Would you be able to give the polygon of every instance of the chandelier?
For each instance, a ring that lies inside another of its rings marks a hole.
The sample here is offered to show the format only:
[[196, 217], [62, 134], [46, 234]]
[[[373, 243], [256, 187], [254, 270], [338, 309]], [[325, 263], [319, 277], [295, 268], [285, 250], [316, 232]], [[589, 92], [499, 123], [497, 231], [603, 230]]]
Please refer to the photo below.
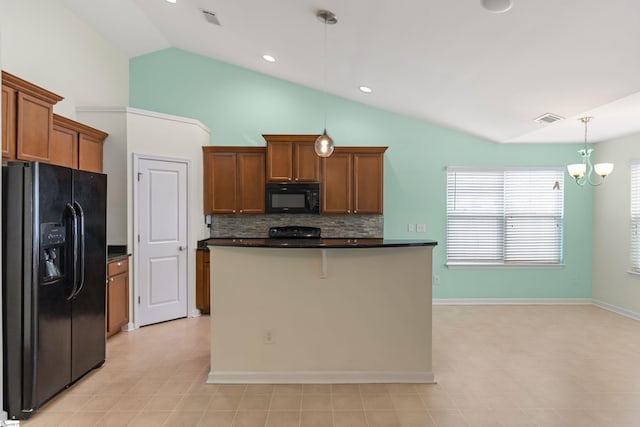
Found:
[[[577, 150], [582, 159], [582, 163], [572, 164], [568, 165], [567, 168], [570, 175], [575, 178], [576, 183], [580, 186], [588, 184], [592, 186], [598, 186], [603, 184], [607, 176], [612, 173], [614, 167], [613, 163], [601, 163], [593, 164], [592, 155], [595, 149], [587, 148], [587, 126], [592, 117], [583, 117], [579, 119], [584, 123], [585, 130], [584, 135], [584, 148]], [[600, 178], [594, 178], [594, 172], [598, 177]]]

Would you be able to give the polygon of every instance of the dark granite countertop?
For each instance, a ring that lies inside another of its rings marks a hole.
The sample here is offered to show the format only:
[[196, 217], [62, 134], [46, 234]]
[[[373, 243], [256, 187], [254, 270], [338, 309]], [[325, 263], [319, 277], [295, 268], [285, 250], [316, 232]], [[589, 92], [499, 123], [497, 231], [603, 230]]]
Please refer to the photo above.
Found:
[[107, 250], [107, 262], [117, 261], [120, 260], [125, 259], [131, 256], [131, 254], [127, 252], [127, 247], [119, 245], [108, 245]]
[[199, 248], [201, 245], [218, 246], [248, 247], [283, 248], [368, 248], [391, 247], [432, 246], [436, 246], [438, 242], [430, 240], [396, 240], [364, 238], [332, 238], [310, 239], [279, 239], [257, 238], [211, 238], [199, 242]]

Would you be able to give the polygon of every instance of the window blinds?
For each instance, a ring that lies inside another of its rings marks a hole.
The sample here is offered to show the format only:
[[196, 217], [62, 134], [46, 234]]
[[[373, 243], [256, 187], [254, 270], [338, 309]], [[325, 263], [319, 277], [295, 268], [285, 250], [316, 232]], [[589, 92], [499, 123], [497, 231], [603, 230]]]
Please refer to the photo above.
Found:
[[562, 260], [563, 194], [563, 170], [558, 168], [532, 169], [522, 168], [488, 169], [464, 168], [449, 168], [447, 175], [447, 265], [561, 264]]

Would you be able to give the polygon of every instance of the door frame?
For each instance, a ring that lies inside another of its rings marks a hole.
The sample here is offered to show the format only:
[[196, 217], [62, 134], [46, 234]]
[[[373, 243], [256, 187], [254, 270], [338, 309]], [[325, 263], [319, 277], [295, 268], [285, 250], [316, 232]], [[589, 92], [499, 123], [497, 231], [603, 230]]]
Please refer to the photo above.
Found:
[[189, 311], [190, 303], [190, 264], [193, 260], [191, 254], [191, 223], [190, 219], [191, 213], [191, 160], [187, 158], [143, 154], [133, 152], [133, 173], [132, 177], [133, 197], [133, 232], [131, 237], [133, 242], [133, 278], [131, 286], [130, 294], [133, 298], [131, 302], [133, 309], [133, 328], [136, 329], [140, 327], [139, 316], [139, 305], [137, 302], [140, 295], [139, 290], [139, 247], [140, 243], [137, 238], [140, 229], [139, 220], [139, 209], [138, 202], [139, 192], [138, 185], [139, 163], [141, 160], [164, 161], [175, 163], [182, 163], [186, 165], [187, 192], [186, 198], [187, 200], [186, 213], [187, 229], [186, 272], [186, 291], [187, 317], [191, 317]]

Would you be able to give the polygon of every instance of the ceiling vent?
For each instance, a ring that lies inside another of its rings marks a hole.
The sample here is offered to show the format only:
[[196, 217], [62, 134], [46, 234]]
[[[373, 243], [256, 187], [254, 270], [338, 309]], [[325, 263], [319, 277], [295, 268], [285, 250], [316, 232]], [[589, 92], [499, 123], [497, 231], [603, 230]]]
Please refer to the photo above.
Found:
[[545, 124], [550, 124], [564, 119], [564, 117], [554, 114], [550, 113], [546, 113], [534, 119], [535, 122]]
[[210, 11], [205, 10], [201, 10], [205, 18], [208, 22], [216, 25], [221, 26], [221, 25], [215, 13]]

